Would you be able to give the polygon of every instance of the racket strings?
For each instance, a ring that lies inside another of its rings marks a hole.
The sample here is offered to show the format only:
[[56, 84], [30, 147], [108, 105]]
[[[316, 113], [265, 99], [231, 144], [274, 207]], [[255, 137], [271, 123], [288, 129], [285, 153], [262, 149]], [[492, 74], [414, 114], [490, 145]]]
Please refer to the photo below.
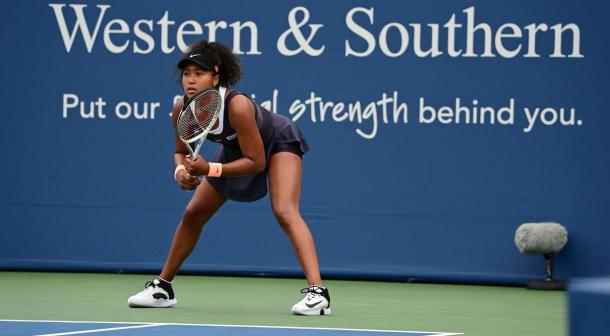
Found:
[[220, 96], [216, 94], [210, 94], [208, 95], [204, 95], [195, 100], [194, 108], [192, 112], [200, 126], [202, 128], [209, 131], [213, 127], [217, 117], [220, 109], [221, 102], [220, 101]]
[[207, 90], [195, 96], [185, 109], [180, 113], [176, 127], [177, 134], [184, 142], [189, 144], [200, 139], [205, 137], [214, 125], [220, 112], [222, 102], [219, 92], [215, 90]]
[[177, 130], [179, 137], [188, 142], [193, 141], [199, 138], [204, 131], [200, 126], [195, 117], [190, 109], [187, 109], [180, 114], [178, 123], [177, 124]]

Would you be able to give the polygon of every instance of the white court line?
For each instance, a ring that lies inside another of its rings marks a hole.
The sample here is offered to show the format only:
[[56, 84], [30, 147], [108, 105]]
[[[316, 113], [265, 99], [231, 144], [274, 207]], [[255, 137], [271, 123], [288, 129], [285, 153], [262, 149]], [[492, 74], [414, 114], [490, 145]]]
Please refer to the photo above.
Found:
[[[159, 324], [152, 324], [140, 325], [121, 327], [108, 328], [96, 329], [76, 331], [59, 333], [34, 335], [37, 336], [57, 336], [70, 335], [83, 334], [100, 332], [120, 330], [130, 329], [143, 328], [167, 325], [164, 323]], [[86, 322], [80, 322], [83, 323], [88, 323]]]
[[[462, 333], [445, 332], [435, 331], [420, 331], [398, 330], [365, 329], [341, 328], [300, 327], [290, 326], [275, 326], [253, 325], [237, 325], [215, 324], [203, 324], [181, 323], [165, 323], [143, 322], [127, 322], [105, 321], [71, 321], [49, 320], [6, 320], [0, 319], [0, 322], [29, 322], [52, 323], [65, 323], [116, 324], [135, 324], [141, 327], [155, 326], [160, 325], [175, 326], [191, 326], [214, 327], [254, 328], [279, 329], [293, 329], [316, 330], [341, 331], [355, 331], [368, 332], [391, 333], [409, 333], [434, 334], [434, 336], [450, 336], [465, 335]], [[51, 334], [47, 335], [36, 335], [39, 336], [45, 336], [68, 335], [66, 334]]]
[[220, 327], [248, 328], [280, 329], [314, 330], [341, 331], [373, 332], [386, 333], [411, 333], [430, 334], [434, 334], [434, 336], [446, 336], [463, 335], [463, 333], [452, 333], [432, 331], [419, 331], [397, 330], [366, 329], [340, 328], [312, 327], [305, 327], [283, 326], [271, 326], [249, 325], [234, 325], [212, 324], [200, 324], [178, 323], [168, 323], [168, 325], [195, 326]]

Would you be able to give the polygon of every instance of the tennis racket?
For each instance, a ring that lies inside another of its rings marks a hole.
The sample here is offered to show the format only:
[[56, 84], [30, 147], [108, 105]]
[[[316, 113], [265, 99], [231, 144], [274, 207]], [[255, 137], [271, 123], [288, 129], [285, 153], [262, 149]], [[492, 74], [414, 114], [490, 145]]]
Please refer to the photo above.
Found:
[[192, 160], [196, 160], [197, 156], [206, 137], [211, 129], [213, 128], [220, 113], [221, 105], [221, 97], [219, 92], [211, 87], [203, 90], [196, 94], [188, 100], [179, 115], [176, 125], [176, 132], [181, 141], [185, 144]]

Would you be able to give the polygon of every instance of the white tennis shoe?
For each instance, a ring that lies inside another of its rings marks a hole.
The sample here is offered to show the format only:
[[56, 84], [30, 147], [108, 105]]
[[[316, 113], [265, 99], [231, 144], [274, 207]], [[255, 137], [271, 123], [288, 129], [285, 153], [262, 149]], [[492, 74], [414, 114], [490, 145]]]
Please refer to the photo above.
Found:
[[291, 310], [293, 314], [313, 316], [318, 315], [331, 315], [330, 304], [330, 298], [328, 290], [326, 288], [312, 285], [307, 288], [302, 289], [300, 293], [306, 293], [304, 298], [293, 306]]
[[174, 298], [173, 290], [170, 283], [161, 280], [157, 278], [152, 281], [148, 281], [145, 285], [145, 289], [129, 298], [128, 303], [129, 307], [134, 308], [165, 308], [174, 306], [178, 301]]

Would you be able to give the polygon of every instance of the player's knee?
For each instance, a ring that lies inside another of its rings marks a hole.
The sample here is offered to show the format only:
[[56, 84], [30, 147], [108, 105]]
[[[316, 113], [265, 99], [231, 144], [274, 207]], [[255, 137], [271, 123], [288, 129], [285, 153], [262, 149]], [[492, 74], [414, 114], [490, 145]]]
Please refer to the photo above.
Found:
[[283, 206], [279, 205], [273, 207], [273, 212], [276, 219], [281, 226], [285, 229], [298, 222], [300, 215], [296, 208], [289, 206]]
[[205, 214], [202, 213], [197, 207], [190, 204], [185, 208], [183, 215], [182, 223], [183, 225], [194, 226], [201, 226], [206, 223], [205, 222]]

